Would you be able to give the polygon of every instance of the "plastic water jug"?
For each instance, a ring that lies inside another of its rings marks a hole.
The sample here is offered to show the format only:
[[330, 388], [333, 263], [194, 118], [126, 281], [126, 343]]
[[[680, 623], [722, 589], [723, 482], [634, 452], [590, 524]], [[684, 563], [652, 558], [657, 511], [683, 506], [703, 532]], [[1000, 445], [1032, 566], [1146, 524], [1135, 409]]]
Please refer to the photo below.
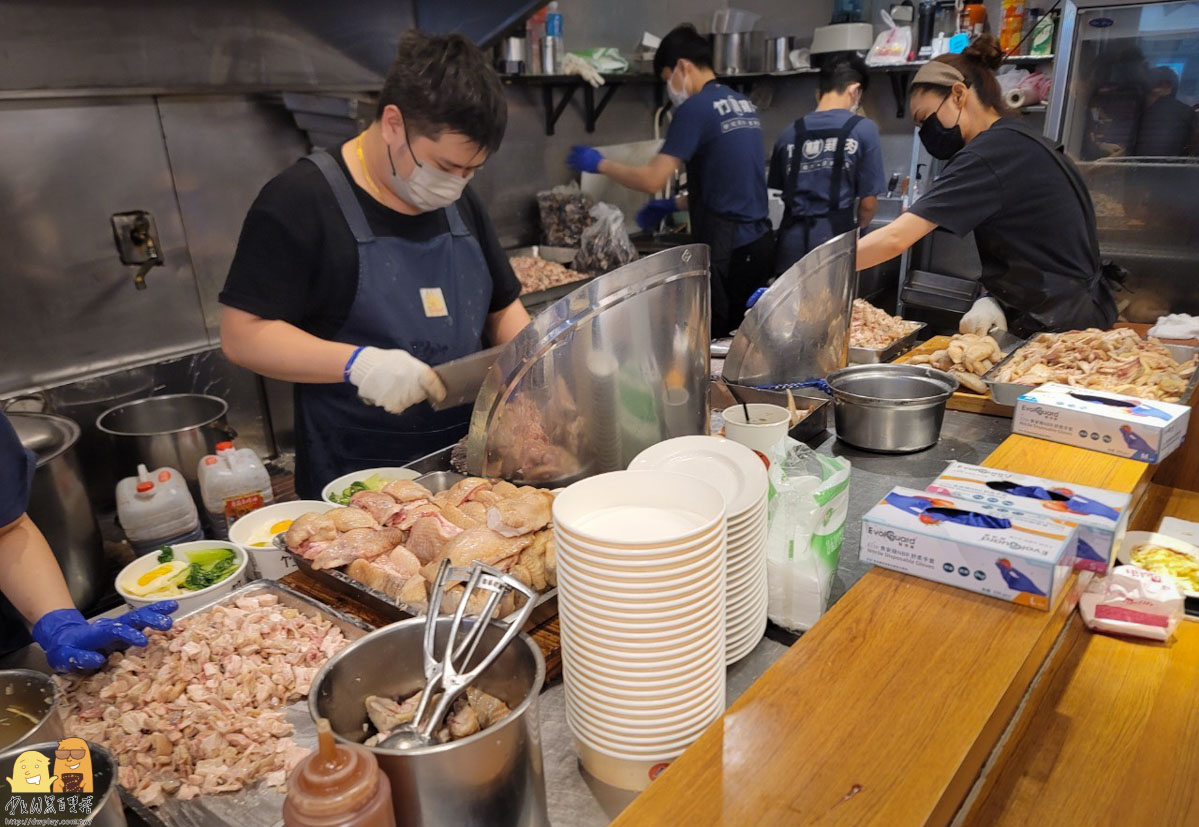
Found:
[[118, 520], [136, 554], [140, 555], [155, 551], [163, 545], [203, 538], [198, 512], [183, 475], [175, 469], [164, 467], [151, 472], [143, 465], [139, 465], [137, 475], [121, 479], [116, 487], [116, 496]]
[[236, 449], [232, 442], [223, 442], [216, 445], [216, 455], [207, 455], [200, 460], [197, 471], [202, 498], [212, 531], [212, 536], [221, 539], [228, 539], [228, 525], [243, 516], [274, 501], [269, 473], [255, 452], [248, 448]]

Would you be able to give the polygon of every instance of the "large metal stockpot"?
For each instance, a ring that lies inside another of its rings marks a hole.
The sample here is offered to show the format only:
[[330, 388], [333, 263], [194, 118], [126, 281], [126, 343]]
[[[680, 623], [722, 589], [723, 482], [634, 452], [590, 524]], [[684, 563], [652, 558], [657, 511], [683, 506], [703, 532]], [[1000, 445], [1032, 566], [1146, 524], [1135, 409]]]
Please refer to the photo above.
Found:
[[28, 724], [26, 731], [10, 728], [0, 731], [0, 750], [9, 750], [28, 743], [58, 740], [65, 737], [58, 707], [60, 693], [54, 680], [46, 674], [27, 669], [0, 670], [0, 709], [11, 707], [33, 716], [38, 720], [33, 724], [22, 717], [9, 712], [0, 712], [14, 724], [21, 725]]
[[835, 428], [838, 438], [860, 449], [884, 453], [908, 453], [928, 448], [938, 442], [947, 401], [958, 388], [958, 381], [948, 373], [926, 366], [898, 364], [868, 364], [848, 367], [829, 374], [826, 380], [834, 403]]
[[217, 443], [233, 439], [236, 435], [226, 422], [227, 403], [219, 397], [200, 394], [170, 394], [143, 399], [113, 407], [101, 414], [96, 421], [97, 428], [111, 439], [117, 478], [135, 474], [138, 464], [144, 464], [149, 468], [170, 467], [180, 471], [194, 491], [198, 490], [197, 467], [203, 456], [213, 452]]
[[[544, 660], [536, 644], [523, 632], [512, 641], [474, 685], [507, 703], [512, 712], [495, 726], [459, 741], [406, 751], [370, 748], [391, 783], [397, 826], [450, 825], [465, 827], [549, 827], [538, 716], [538, 699], [545, 676]], [[426, 618], [419, 617], [389, 625], [358, 640], [330, 659], [316, 676], [309, 694], [309, 709], [313, 719], [328, 718], [336, 738], [360, 744], [366, 736], [364, 699], [368, 696], [408, 697], [425, 686], [422, 643]], [[505, 628], [494, 621], [480, 643], [480, 652], [496, 646]], [[453, 620], [449, 616], [438, 619], [435, 647], [441, 652]]]
[[103, 542], [74, 450], [80, 435], [80, 428], [75, 422], [63, 416], [28, 413], [8, 413], [8, 417], [23, 445], [37, 456], [37, 467], [31, 487], [27, 513], [45, 536], [64, 574], [73, 602], [82, 610], [89, 609], [107, 586]]

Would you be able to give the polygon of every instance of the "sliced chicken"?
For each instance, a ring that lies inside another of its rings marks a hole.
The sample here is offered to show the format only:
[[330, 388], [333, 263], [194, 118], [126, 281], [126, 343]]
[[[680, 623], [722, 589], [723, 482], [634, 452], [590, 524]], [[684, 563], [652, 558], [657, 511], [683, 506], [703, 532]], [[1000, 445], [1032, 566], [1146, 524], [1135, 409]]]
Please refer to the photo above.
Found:
[[363, 509], [348, 506], [334, 509], [327, 513], [332, 520], [337, 532], [348, 532], [355, 529], [379, 529], [379, 524], [371, 514]]
[[423, 575], [417, 574], [408, 580], [398, 594], [398, 600], [411, 609], [423, 613], [428, 611], [428, 594], [429, 584]]
[[400, 506], [393, 497], [381, 491], [368, 491], [358, 491], [350, 498], [350, 505], [368, 512], [378, 524], [383, 525], [395, 512], [399, 510]]
[[438, 505], [428, 500], [414, 501], [404, 504], [400, 511], [390, 518], [389, 525], [395, 526], [407, 531], [419, 520], [425, 517], [436, 516], [441, 516], [441, 511]]
[[491, 507], [504, 500], [505, 498], [491, 490], [478, 490], [472, 494], [471, 500], [487, 507]]
[[499, 722], [511, 712], [510, 708], [501, 700], [473, 686], [469, 686], [466, 691], [466, 697], [470, 705], [474, 709], [480, 726], [485, 729]]
[[468, 477], [454, 484], [450, 489], [437, 496], [439, 499], [451, 505], [460, 506], [465, 502], [474, 498], [477, 493], [483, 491], [489, 491], [492, 483], [486, 479], [475, 477]]
[[303, 515], [295, 520], [286, 533], [285, 538], [287, 544], [290, 549], [299, 551], [304, 544], [310, 542], [329, 542], [336, 539], [337, 531], [332, 519], [327, 513], [319, 513], [311, 512]]
[[515, 496], [503, 499], [487, 510], [487, 524], [489, 528], [506, 537], [515, 537], [541, 530], [552, 521], [552, 496], [537, 489], [525, 487]]
[[403, 538], [403, 533], [399, 528], [356, 528], [345, 532], [317, 554], [313, 560], [313, 568], [317, 569], [332, 568], [347, 564], [356, 559], [371, 560], [389, 551], [399, 544]]
[[390, 551], [371, 560], [357, 559], [349, 563], [346, 572], [349, 576], [365, 584], [394, 598], [400, 597], [407, 583], [415, 576], [419, 576], [420, 562], [401, 545]]
[[467, 567], [476, 560], [486, 564], [494, 564], [505, 558], [516, 556], [532, 543], [532, 537], [527, 535], [514, 538], [506, 538], [489, 529], [483, 528], [472, 528], [462, 532], [450, 540], [444, 548], [444, 555], [450, 559], [453, 565]]
[[402, 705], [391, 698], [373, 695], [367, 697], [364, 702], [367, 715], [370, 721], [380, 733], [389, 732], [402, 725], [410, 722], [414, 719], [416, 708], [422, 693], [420, 691]]
[[[441, 508], [442, 515], [451, 523], [461, 529], [465, 529], [485, 525], [486, 519], [486, 509], [479, 504], [466, 503], [462, 508], [446, 504]], [[471, 516], [466, 513], [466, 506], [477, 505], [482, 516]]]
[[475, 521], [480, 525], [486, 525], [487, 519], [487, 506], [478, 502], [468, 502], [459, 507], [461, 512], [469, 518]]
[[395, 480], [384, 486], [382, 491], [391, 496], [400, 504], [416, 500], [427, 499], [431, 496], [431, 492], [423, 486], [411, 480]]
[[544, 559], [545, 577], [548, 586], [557, 586], [557, 578], [556, 545], [552, 533], [550, 533], [545, 546]]
[[451, 706], [451, 710], [447, 716], [446, 723], [450, 733], [451, 739], [458, 739], [467, 737], [480, 731], [481, 727], [476, 713], [466, 697], [462, 696], [456, 699]]
[[441, 515], [422, 517], [413, 524], [406, 544], [408, 549], [417, 557], [422, 565], [439, 558], [449, 540], [461, 533], [462, 529]]

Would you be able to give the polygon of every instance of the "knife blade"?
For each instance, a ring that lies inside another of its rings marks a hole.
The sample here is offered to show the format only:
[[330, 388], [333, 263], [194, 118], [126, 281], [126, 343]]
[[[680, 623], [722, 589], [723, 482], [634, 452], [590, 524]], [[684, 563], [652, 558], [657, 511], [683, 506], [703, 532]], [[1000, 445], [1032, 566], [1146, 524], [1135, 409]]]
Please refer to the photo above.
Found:
[[504, 346], [497, 346], [454, 360], [434, 366], [434, 370], [446, 388], [446, 397], [439, 402], [431, 404], [435, 412], [466, 404], [473, 404], [489, 370]]

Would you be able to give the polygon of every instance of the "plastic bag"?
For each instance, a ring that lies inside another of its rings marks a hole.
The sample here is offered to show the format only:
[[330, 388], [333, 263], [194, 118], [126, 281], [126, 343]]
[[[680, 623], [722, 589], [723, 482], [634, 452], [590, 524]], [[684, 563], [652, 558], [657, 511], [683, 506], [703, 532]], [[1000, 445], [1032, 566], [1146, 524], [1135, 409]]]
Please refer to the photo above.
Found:
[[896, 26], [891, 16], [887, 11], [883, 9], [879, 14], [888, 28], [877, 36], [872, 48], [866, 59], [866, 63], [871, 66], [894, 65], [906, 63], [912, 50], [912, 30], [910, 26]]
[[[817, 455], [801, 443], [788, 439], [786, 453], [780, 462], [772, 463], [772, 484], [774, 496], [770, 504], [769, 526], [766, 547], [768, 578], [768, 616], [773, 623], [792, 631], [807, 631], [825, 611], [841, 550], [848, 507], [850, 464], [846, 459]], [[813, 477], [813, 458], [818, 468], [819, 478]]]
[[638, 255], [625, 228], [623, 212], [614, 205], [602, 202], [595, 205], [589, 212], [594, 221], [582, 234], [579, 254], [575, 257], [574, 268], [579, 271], [594, 274], [602, 274], [634, 261]]
[[578, 184], [573, 182], [569, 185], [561, 186], [537, 193], [543, 244], [558, 247], [579, 248], [584, 230], [594, 221], [589, 211], [596, 205], [595, 198], [580, 191]]

